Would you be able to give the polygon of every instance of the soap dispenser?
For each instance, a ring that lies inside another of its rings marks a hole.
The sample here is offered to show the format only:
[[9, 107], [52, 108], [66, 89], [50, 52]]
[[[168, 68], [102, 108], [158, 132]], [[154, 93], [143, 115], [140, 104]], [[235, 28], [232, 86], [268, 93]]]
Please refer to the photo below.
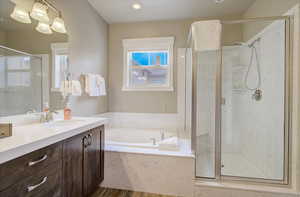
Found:
[[71, 112], [70, 103], [67, 103], [64, 109], [64, 120], [71, 120], [72, 117]]
[[49, 108], [49, 104], [50, 103], [46, 102], [44, 104], [43, 112], [49, 112], [50, 106]]

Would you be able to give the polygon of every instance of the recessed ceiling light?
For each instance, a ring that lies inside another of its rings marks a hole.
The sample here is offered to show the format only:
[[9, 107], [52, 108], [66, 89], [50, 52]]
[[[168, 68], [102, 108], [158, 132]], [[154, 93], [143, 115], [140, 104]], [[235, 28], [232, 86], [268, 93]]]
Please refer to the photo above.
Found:
[[218, 4], [223, 3], [225, 1], [223, 0], [215, 0], [215, 3]]
[[132, 5], [132, 8], [136, 10], [142, 9], [141, 8], [142, 6], [140, 5], [142, 4], [136, 3]]

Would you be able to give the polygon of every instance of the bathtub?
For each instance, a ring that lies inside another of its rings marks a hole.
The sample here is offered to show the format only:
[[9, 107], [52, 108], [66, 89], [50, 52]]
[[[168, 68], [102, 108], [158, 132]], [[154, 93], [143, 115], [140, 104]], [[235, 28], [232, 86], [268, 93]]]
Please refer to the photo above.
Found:
[[105, 141], [107, 146], [118, 146], [135, 148], [158, 149], [162, 150], [179, 151], [179, 141], [177, 132], [172, 131], [172, 132], [162, 128], [157, 129], [153, 128], [106, 128], [106, 132]]
[[101, 187], [106, 187], [127, 190], [158, 193], [175, 196], [192, 196], [189, 191], [192, 191], [194, 172], [194, 155], [191, 149], [191, 140], [183, 135], [185, 131], [177, 125], [178, 121], [177, 114], [147, 114], [110, 112], [102, 115], [110, 120], [105, 126], [105, 167], [104, 180]]

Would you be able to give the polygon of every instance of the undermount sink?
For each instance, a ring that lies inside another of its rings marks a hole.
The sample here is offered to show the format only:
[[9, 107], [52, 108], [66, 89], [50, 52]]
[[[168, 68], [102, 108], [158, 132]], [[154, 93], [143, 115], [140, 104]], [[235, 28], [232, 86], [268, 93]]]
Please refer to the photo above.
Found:
[[75, 124], [81, 123], [85, 121], [86, 120], [80, 119], [73, 119], [69, 120], [57, 120], [50, 122], [44, 124], [51, 127], [54, 127], [59, 126], [57, 127], [64, 126], [69, 126]]

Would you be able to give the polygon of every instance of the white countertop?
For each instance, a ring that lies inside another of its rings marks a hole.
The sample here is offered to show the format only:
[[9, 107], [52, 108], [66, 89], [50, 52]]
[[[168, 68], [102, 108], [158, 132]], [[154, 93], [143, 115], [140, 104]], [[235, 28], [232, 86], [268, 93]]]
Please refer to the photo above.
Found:
[[5, 138], [0, 138], [0, 164], [4, 163], [10, 160], [17, 158], [26, 154], [50, 145], [87, 131], [88, 130], [107, 123], [107, 118], [89, 118], [75, 117], [69, 121], [56, 121], [49, 123], [36, 123], [21, 125], [13, 126], [13, 136]]

